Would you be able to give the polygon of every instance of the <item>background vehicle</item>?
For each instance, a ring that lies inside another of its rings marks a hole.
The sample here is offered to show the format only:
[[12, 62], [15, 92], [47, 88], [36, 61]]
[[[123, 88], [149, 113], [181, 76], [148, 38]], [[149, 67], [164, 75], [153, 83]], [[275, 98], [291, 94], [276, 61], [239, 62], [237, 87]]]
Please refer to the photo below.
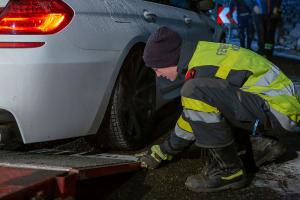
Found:
[[[175, 84], [163, 79], [156, 80], [153, 72], [145, 67], [141, 57], [145, 43], [151, 32], [163, 25], [167, 26], [179, 32], [184, 40], [182, 51], [184, 55], [188, 52], [193, 50], [195, 42], [199, 40], [219, 41], [223, 32], [206, 16], [195, 12], [188, 8], [180, 8], [161, 3], [157, 1], [129, 0], [20, 0], [6, 0], [1, 2], [0, 37], [0, 102], [2, 125], [15, 120], [23, 143], [33, 143], [96, 134], [100, 139], [104, 135], [105, 144], [109, 142], [112, 146], [125, 149], [136, 148], [144, 143], [148, 133], [148, 126], [155, 111], [172, 99], [178, 96], [182, 80], [180, 76]], [[180, 65], [181, 71], [185, 68], [187, 60], [182, 59]]]

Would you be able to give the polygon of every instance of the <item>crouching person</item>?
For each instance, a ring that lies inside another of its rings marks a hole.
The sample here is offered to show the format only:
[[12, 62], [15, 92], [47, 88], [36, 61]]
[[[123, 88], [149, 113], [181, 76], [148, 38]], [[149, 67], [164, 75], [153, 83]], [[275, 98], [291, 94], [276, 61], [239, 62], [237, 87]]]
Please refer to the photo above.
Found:
[[[197, 192], [211, 192], [245, 187], [248, 181], [243, 164], [238, 156], [234, 141], [233, 127], [245, 130], [254, 136], [261, 135], [257, 137], [251, 137], [254, 159], [258, 166], [266, 162], [272, 161], [284, 153], [287, 149], [274, 139], [281, 130], [291, 131], [298, 126], [300, 119], [300, 103], [296, 97], [293, 84], [276, 66], [264, 58], [253, 52], [233, 45], [200, 41], [197, 45], [189, 63], [185, 82], [181, 90], [181, 99], [183, 111], [172, 134], [162, 144], [152, 146], [148, 154], [140, 159], [142, 167], [155, 170], [162, 162], [168, 161], [188, 147], [193, 143], [208, 152], [210, 163], [204, 167], [202, 173], [190, 176], [186, 180], [187, 189]], [[182, 40], [178, 33], [166, 27], [161, 27], [148, 38], [143, 57], [146, 65], [155, 71], [156, 75], [165, 77], [172, 81], [176, 80], [178, 69], [177, 65], [179, 60]]]

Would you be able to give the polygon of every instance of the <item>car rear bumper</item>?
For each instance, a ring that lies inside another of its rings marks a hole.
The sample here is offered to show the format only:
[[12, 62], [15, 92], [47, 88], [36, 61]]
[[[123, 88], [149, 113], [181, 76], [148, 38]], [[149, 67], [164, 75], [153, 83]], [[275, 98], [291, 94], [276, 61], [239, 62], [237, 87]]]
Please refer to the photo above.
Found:
[[116, 74], [117, 58], [121, 57], [119, 51], [105, 51], [85, 50], [77, 48], [67, 48], [66, 46], [54, 49], [48, 46], [44, 47], [29, 49], [0, 49], [0, 109], [6, 110], [12, 114], [16, 120], [24, 143], [29, 143], [60, 139], [80, 136], [95, 133], [90, 130], [99, 111], [101, 120], [105, 112]]

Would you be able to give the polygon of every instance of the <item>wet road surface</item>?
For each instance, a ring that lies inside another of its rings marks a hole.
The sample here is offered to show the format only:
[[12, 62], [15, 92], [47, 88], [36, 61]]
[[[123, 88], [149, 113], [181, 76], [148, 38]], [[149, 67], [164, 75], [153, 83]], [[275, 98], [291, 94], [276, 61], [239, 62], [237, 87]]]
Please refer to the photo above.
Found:
[[[120, 199], [153, 200], [197, 200], [202, 199], [209, 200], [226, 199], [230, 200], [241, 199], [269, 200], [282, 199], [295, 200], [300, 199], [300, 160], [296, 152], [300, 152], [300, 134], [298, 135], [293, 135], [283, 138], [289, 147], [289, 151], [278, 163], [274, 163], [263, 166], [260, 170], [250, 169], [249, 174], [253, 173], [252, 181], [247, 188], [239, 190], [229, 191], [214, 193], [208, 193], [198, 194], [187, 190], [184, 185], [186, 179], [190, 174], [200, 173], [202, 167], [204, 163], [197, 148], [193, 146], [187, 151], [178, 156], [175, 160], [166, 164], [160, 168], [152, 171], [142, 170], [133, 174], [128, 174], [115, 179], [109, 179], [102, 182], [100, 188], [110, 185], [110, 191], [101, 198], [115, 200]], [[271, 60], [289, 76], [300, 76], [300, 60], [291, 60], [277, 57]], [[166, 134], [153, 143], [158, 143], [169, 134]], [[83, 200], [85, 196], [77, 196]], [[84, 185], [80, 186], [83, 190]], [[176, 123], [174, 121], [169, 124]], [[247, 159], [243, 161], [248, 162]]]
[[[199, 150], [194, 146], [177, 157], [171, 162], [164, 165], [158, 169], [150, 171], [142, 170], [132, 173], [118, 175], [80, 182], [77, 187], [77, 199], [85, 199], [134, 200], [200, 200], [198, 199], [213, 200], [226, 199], [235, 200], [239, 199], [272, 200], [280, 199], [295, 200], [300, 199], [300, 159], [298, 155], [300, 151], [300, 135], [291, 135], [283, 139], [289, 145], [289, 151], [278, 163], [274, 163], [263, 166], [260, 170], [249, 168], [249, 174], [253, 174], [251, 184], [244, 189], [214, 193], [206, 193], [198, 194], [187, 190], [184, 185], [186, 178], [190, 175], [200, 173], [201, 169], [204, 165], [204, 161], [201, 157]], [[281, 58], [273, 58], [273, 62], [283, 70], [288, 76], [300, 77], [300, 61]], [[151, 144], [159, 143], [167, 137], [170, 131], [175, 124], [177, 117], [180, 112], [176, 112], [173, 117], [160, 121], [156, 128], [156, 135], [163, 135], [154, 139]], [[82, 139], [78, 139], [65, 144], [57, 146], [56, 149], [82, 151], [96, 151]], [[174, 109], [181, 110], [177, 103], [168, 109]], [[147, 148], [136, 152], [126, 152], [124, 153], [134, 154], [146, 150]], [[245, 164], [247, 165], [248, 160], [244, 159]], [[98, 153], [102, 151], [97, 149]]]

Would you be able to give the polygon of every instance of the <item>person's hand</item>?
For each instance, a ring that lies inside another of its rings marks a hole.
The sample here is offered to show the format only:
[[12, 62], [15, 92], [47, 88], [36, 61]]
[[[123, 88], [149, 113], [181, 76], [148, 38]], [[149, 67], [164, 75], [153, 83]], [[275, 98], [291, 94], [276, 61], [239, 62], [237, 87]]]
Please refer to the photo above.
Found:
[[258, 7], [260, 6], [255, 5], [253, 8], [255, 14], [261, 14], [262, 12], [260, 8]]
[[162, 161], [171, 160], [172, 158], [172, 156], [167, 154], [164, 154], [161, 150], [159, 145], [153, 145], [150, 150], [147, 154], [145, 154], [139, 158], [140, 165], [142, 168], [151, 169], [155, 169], [159, 167], [162, 162]]
[[162, 160], [155, 159], [152, 155], [148, 154], [149, 155], [146, 155], [142, 157], [139, 159], [140, 165], [142, 168], [151, 169], [151, 170], [154, 169], [158, 168], [162, 161]]
[[278, 7], [274, 7], [273, 12], [274, 15], [278, 15], [279, 14], [279, 10]]

